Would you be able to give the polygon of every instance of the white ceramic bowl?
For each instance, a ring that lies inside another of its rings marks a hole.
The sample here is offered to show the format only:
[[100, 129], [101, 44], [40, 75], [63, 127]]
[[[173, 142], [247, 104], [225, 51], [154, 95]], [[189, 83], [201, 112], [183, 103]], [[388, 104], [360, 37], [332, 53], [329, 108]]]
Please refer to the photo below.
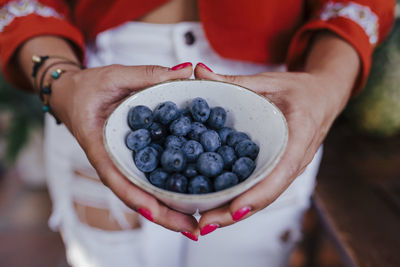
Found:
[[[278, 162], [286, 147], [288, 136], [288, 130], [285, 118], [278, 108], [267, 99], [250, 90], [234, 84], [207, 80], [178, 80], [158, 84], [136, 93], [124, 100], [110, 115], [104, 127], [104, 143], [109, 156], [120, 171], [133, 183], [154, 196], [173, 209], [186, 213], [192, 214], [197, 211], [202, 212], [223, 205], [259, 182], [269, 174]], [[246, 132], [255, 143], [259, 145], [260, 151], [256, 161], [256, 168], [249, 178], [235, 186], [228, 189], [217, 192], [199, 195], [184, 194], [172, 192], [158, 188], [149, 183], [144, 174], [136, 168], [132, 156], [132, 152], [125, 146], [125, 138], [130, 129], [127, 123], [127, 116], [129, 109], [137, 105], [145, 105], [153, 109], [160, 103], [166, 101], [174, 101], [180, 109], [186, 106], [196, 97], [202, 97], [207, 101], [210, 107], [221, 106], [227, 110], [227, 119], [226, 126], [232, 127], [236, 130]]]

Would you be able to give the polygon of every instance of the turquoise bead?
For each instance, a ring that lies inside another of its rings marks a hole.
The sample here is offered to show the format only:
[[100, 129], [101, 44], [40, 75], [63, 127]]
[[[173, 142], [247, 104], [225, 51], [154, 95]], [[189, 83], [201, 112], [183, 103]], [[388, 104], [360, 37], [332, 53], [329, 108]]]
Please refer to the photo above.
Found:
[[56, 71], [53, 71], [51, 74], [51, 75], [53, 79], [58, 79], [60, 77], [60, 73]]
[[42, 111], [45, 112], [49, 112], [50, 111], [50, 107], [46, 105], [43, 105], [42, 107]]

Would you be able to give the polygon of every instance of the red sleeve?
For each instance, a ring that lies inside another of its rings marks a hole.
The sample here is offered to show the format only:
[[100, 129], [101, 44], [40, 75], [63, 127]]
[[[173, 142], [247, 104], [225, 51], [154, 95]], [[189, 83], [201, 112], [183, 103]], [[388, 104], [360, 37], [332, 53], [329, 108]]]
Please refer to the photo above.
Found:
[[8, 1], [0, 0], [0, 51], [1, 69], [6, 80], [17, 87], [27, 90], [31, 87], [26, 79], [22, 78], [21, 73], [13, 57], [15, 53], [22, 43], [33, 37], [41, 35], [53, 35], [62, 37], [71, 42], [81, 60], [84, 58], [84, 39], [81, 33], [69, 20], [69, 9], [62, 1], [52, 0], [32, 1], [24, 0]]
[[326, 30], [333, 32], [351, 44], [358, 52], [361, 62], [361, 68], [359, 76], [354, 88], [354, 93], [359, 92], [365, 84], [371, 67], [372, 53], [375, 47], [384, 40], [390, 31], [394, 21], [395, 5], [395, 0], [329, 0], [309, 0], [309, 20], [297, 32], [291, 42], [287, 58], [288, 69], [291, 70], [299, 69], [304, 61], [312, 36], [315, 31]]

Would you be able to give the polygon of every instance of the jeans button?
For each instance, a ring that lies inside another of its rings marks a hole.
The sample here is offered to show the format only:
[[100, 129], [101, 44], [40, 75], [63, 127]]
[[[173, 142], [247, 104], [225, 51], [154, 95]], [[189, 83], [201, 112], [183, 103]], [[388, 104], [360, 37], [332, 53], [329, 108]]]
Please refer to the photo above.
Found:
[[195, 41], [195, 37], [193, 33], [190, 31], [189, 31], [184, 34], [185, 42], [188, 45], [193, 45]]

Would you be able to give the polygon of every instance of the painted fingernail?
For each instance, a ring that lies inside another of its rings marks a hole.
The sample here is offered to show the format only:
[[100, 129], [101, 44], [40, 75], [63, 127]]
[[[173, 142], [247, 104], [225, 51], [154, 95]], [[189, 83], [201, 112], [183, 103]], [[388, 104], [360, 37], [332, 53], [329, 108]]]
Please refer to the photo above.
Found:
[[172, 67], [169, 69], [173, 71], [185, 68], [189, 66], [192, 66], [192, 63], [190, 62], [184, 62], [186, 63], [182, 63]]
[[198, 241], [198, 237], [197, 237], [193, 234], [189, 232], [181, 232], [181, 234], [182, 234], [188, 238], [194, 241]]
[[140, 214], [145, 218], [152, 222], [154, 222], [154, 220], [150, 211], [146, 209], [143, 208], [139, 208], [138, 211], [139, 215]]
[[200, 230], [200, 235], [202, 235], [203, 236], [208, 234], [216, 230], [219, 226], [218, 224], [209, 224], [205, 226]]
[[232, 215], [232, 219], [235, 221], [239, 221], [242, 218], [249, 212], [250, 212], [251, 208], [247, 206], [243, 207], [239, 209]]
[[201, 63], [196, 64], [206, 69], [211, 72], [213, 72], [210, 68], [203, 63], [199, 62]]

